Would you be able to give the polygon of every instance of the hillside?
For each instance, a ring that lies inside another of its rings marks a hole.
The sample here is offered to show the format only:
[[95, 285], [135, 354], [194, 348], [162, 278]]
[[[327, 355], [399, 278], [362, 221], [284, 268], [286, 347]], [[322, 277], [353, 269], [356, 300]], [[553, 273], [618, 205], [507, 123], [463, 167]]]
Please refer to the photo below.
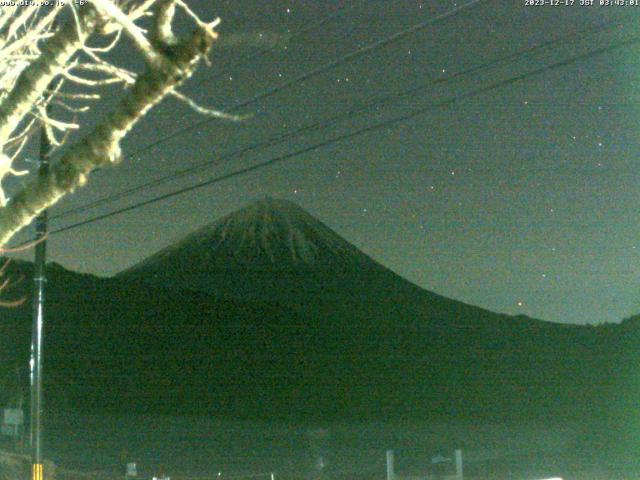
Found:
[[[632, 393], [637, 329], [615, 325], [602, 328], [570, 326], [492, 313], [418, 288], [371, 259], [298, 207], [282, 201], [263, 200], [210, 225], [110, 280], [74, 273], [59, 267], [50, 268], [45, 344], [46, 392], [49, 405], [88, 411], [130, 411], [172, 413], [209, 413], [231, 417], [290, 418], [482, 418], [502, 421], [521, 418], [605, 418], [631, 407], [619, 391]], [[1, 365], [27, 365], [30, 324], [30, 305], [4, 311]], [[30, 263], [15, 262], [10, 275], [29, 274]]]

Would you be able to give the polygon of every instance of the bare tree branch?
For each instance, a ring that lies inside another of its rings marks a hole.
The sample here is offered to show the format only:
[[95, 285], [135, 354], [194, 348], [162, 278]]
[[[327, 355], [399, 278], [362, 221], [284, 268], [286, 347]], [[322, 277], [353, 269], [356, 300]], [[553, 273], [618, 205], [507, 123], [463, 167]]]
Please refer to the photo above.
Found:
[[130, 37], [134, 44], [148, 63], [155, 64], [159, 61], [159, 56], [141, 29], [135, 24], [131, 18], [127, 15], [116, 5], [109, 0], [91, 0], [95, 7], [107, 16], [111, 18], [121, 26], [126, 35]]
[[[174, 45], [159, 45], [158, 53], [160, 60], [148, 65], [146, 71], [138, 76], [123, 99], [106, 118], [77, 144], [66, 151], [58, 161], [52, 164], [49, 174], [32, 179], [12, 198], [5, 208], [0, 209], [0, 246], [4, 245], [19, 229], [30, 223], [37, 214], [54, 204], [63, 196], [71, 192], [78, 186], [84, 184], [90, 172], [94, 169], [118, 162], [121, 157], [120, 142], [140, 118], [185, 80], [190, 77], [200, 61], [205, 57], [217, 35], [213, 30], [218, 21], [197, 28], [192, 37]], [[80, 47], [75, 29], [67, 29], [65, 35], [55, 37], [60, 48], [48, 48], [68, 64], [70, 58], [69, 51]], [[85, 16], [86, 29], [95, 26], [96, 19], [89, 21]], [[58, 73], [62, 73], [64, 65], [56, 59]], [[0, 128], [3, 120], [0, 116]], [[52, 70], [51, 64], [47, 69]]]
[[[70, 23], [61, 29], [42, 46], [42, 56], [22, 71], [12, 90], [0, 104], [0, 146], [4, 145], [14, 129], [31, 110], [33, 106], [42, 96], [54, 78], [65, 70], [72, 57], [82, 46], [76, 27]], [[92, 8], [84, 8], [79, 15], [79, 20], [84, 31], [91, 31], [96, 28], [99, 20], [96, 11]]]

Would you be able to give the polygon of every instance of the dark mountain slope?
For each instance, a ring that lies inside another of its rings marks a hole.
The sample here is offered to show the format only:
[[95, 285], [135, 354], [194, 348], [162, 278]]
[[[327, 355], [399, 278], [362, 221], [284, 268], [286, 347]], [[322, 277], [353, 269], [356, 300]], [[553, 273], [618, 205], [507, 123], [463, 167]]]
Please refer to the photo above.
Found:
[[[615, 375], [622, 360], [632, 358], [633, 341], [621, 342], [620, 328], [577, 327], [497, 314], [423, 291], [372, 260], [298, 207], [285, 202], [266, 199], [207, 227], [112, 279], [75, 274], [58, 267], [50, 268], [45, 347], [48, 404], [91, 411], [130, 411], [176, 413], [207, 413], [237, 417], [354, 418], [431, 417], [513, 418], [584, 418], [604, 414], [612, 397]], [[3, 311], [0, 362], [27, 366], [30, 324], [30, 306]], [[16, 263], [11, 275], [29, 274], [30, 264]]]
[[179, 242], [159, 252], [117, 276], [121, 280], [160, 285], [171, 284], [184, 289], [203, 291], [231, 298], [268, 300], [296, 308], [305, 315], [309, 312], [318, 313], [325, 322], [368, 324], [373, 325], [392, 324], [423, 325], [430, 322], [479, 326], [485, 324], [495, 327], [499, 324], [535, 324], [544, 329], [546, 323], [523, 317], [512, 318], [458, 302], [419, 288], [373, 260], [295, 204], [281, 200], [268, 198], [255, 202], [189, 235]]

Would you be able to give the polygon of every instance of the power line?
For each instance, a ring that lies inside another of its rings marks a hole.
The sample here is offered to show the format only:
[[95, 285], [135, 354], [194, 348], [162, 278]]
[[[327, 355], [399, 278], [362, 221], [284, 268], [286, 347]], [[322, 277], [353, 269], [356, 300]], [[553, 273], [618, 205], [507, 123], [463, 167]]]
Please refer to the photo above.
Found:
[[567, 34], [531, 47], [497, 58], [489, 62], [457, 72], [447, 77], [434, 80], [410, 88], [403, 91], [387, 95], [367, 104], [354, 108], [349, 108], [326, 119], [313, 122], [297, 129], [292, 132], [282, 133], [223, 155], [213, 160], [208, 160], [125, 190], [102, 198], [84, 205], [69, 209], [53, 216], [54, 220], [89, 210], [98, 206], [160, 185], [194, 173], [204, 168], [221, 164], [225, 160], [237, 157], [252, 151], [273, 146], [308, 132], [320, 131], [336, 124], [341, 120], [363, 114], [377, 107], [405, 97], [415, 96], [427, 88], [436, 85], [450, 82], [465, 76], [483, 71], [500, 64], [518, 60], [522, 57], [577, 36], [604, 31], [612, 27], [613, 23], [608, 23]]
[[414, 118], [434, 109], [452, 105], [462, 100], [474, 97], [571, 64], [627, 46], [635, 44], [640, 42], [640, 37], [634, 37], [627, 40], [579, 55], [491, 84], [434, 104], [430, 104], [413, 112], [358, 129], [273, 158], [220, 176], [143, 201], [79, 222], [53, 230], [50, 234], [57, 234], [145, 206], [185, 193], [208, 186], [264, 168], [300, 155], [314, 151], [335, 143], [374, 131], [383, 129]]
[[[276, 85], [225, 110], [225, 113], [230, 113], [256, 102], [274, 95], [294, 85], [299, 84], [341, 65], [356, 59], [376, 50], [387, 46], [412, 34], [449, 19], [481, 3], [490, 0], [472, 0], [464, 5], [455, 8], [430, 20], [420, 23], [360, 48], [343, 56], [336, 60], [329, 62], [314, 69], [303, 73], [289, 80]], [[141, 154], [190, 130], [218, 120], [217, 118], [209, 118], [195, 123], [166, 135], [154, 142], [150, 143], [128, 155], [127, 158]]]
[[[488, 0], [472, 0], [466, 4], [455, 8], [430, 20], [421, 23], [369, 44], [338, 59], [323, 65], [264, 91], [226, 110], [226, 112], [231, 112], [277, 93], [294, 84], [303, 82], [337, 66], [360, 57], [376, 49], [386, 46], [411, 34], [453, 17], [474, 6]], [[128, 158], [141, 154], [167, 141], [175, 138], [191, 130], [202, 126], [217, 119], [209, 118], [185, 127], [146, 145], [139, 149], [127, 155]], [[51, 218], [59, 218], [76, 212], [77, 208], [72, 211], [63, 212]], [[253, 147], [245, 151], [253, 150]], [[167, 177], [163, 177], [162, 182]]]

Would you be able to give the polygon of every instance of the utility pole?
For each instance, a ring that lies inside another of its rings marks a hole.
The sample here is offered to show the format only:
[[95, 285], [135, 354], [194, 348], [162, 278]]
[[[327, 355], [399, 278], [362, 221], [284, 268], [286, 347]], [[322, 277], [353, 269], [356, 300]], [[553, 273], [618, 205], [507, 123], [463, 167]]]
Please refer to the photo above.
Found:
[[[34, 274], [33, 316], [30, 367], [30, 440], [32, 471], [31, 470], [31, 480], [43, 480], [42, 443], [42, 353], [44, 330], [44, 316], [46, 273], [46, 237], [48, 230], [48, 213], [45, 209], [36, 219], [36, 240], [35, 251]], [[45, 128], [42, 126], [40, 136], [40, 146], [38, 175], [41, 177], [48, 174], [49, 168], [49, 156], [51, 149], [51, 143]], [[46, 108], [47, 114], [50, 114], [50, 103]]]

